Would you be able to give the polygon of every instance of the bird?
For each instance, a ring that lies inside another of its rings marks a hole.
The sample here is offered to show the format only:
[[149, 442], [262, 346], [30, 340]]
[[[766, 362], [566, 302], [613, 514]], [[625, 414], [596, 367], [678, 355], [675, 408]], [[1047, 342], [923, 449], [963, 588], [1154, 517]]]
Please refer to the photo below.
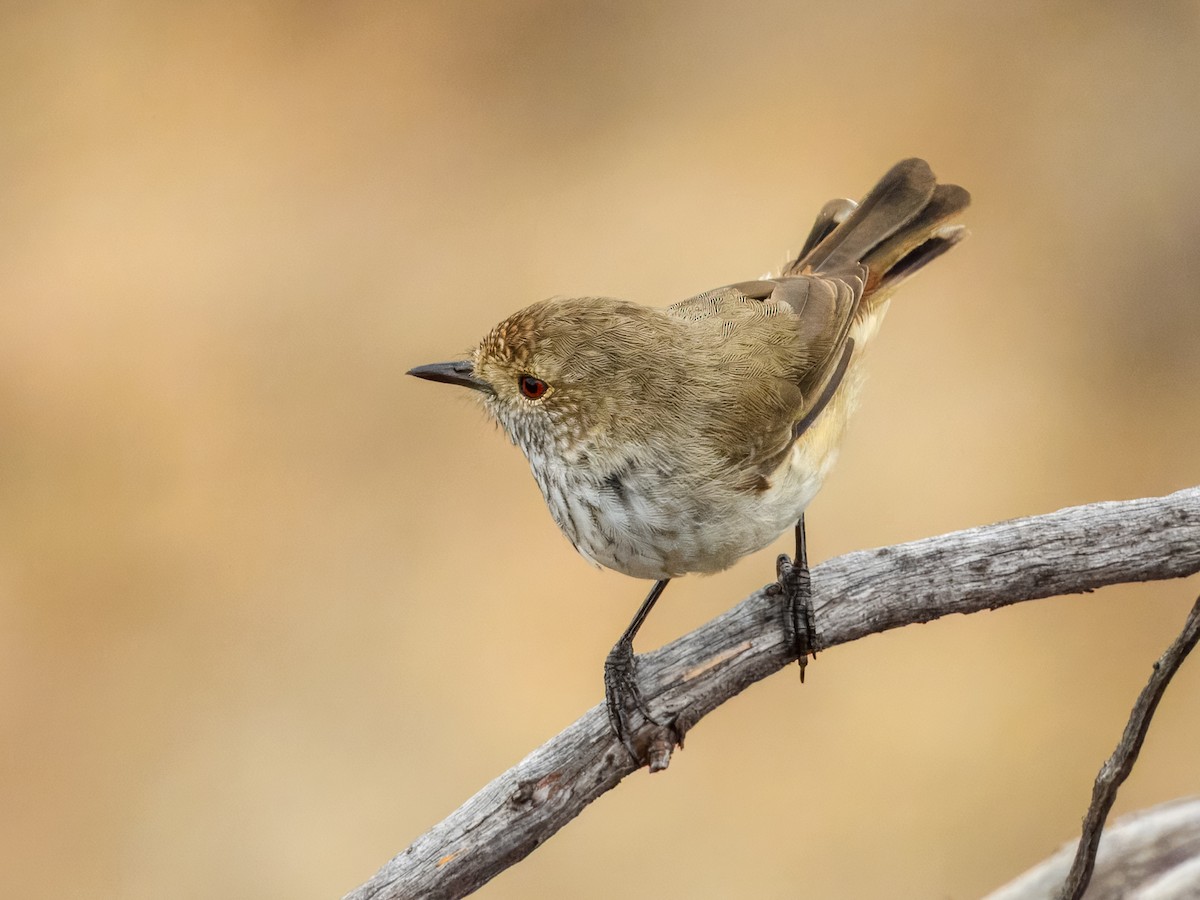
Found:
[[495, 325], [465, 360], [414, 367], [408, 375], [471, 389], [525, 457], [555, 522], [580, 554], [599, 566], [656, 583], [604, 662], [605, 698], [611, 729], [637, 763], [643, 762], [646, 741], [634, 741], [635, 710], [649, 725], [670, 728], [673, 742], [682, 742], [683, 724], [654, 716], [637, 682], [633, 639], [671, 578], [721, 571], [795, 528], [796, 557], [779, 556], [772, 593], [784, 597], [782, 621], [803, 674], [808, 657], [818, 650], [806, 550], [804, 512], [831, 470], [864, 382], [863, 353], [876, 335], [896, 287], [966, 237], [966, 227], [953, 221], [970, 203], [970, 194], [958, 185], [939, 183], [925, 160], [910, 157], [895, 164], [859, 202], [836, 198], [823, 206], [798, 254], [775, 276], [728, 284], [663, 308], [602, 296], [562, 297], [535, 302]]

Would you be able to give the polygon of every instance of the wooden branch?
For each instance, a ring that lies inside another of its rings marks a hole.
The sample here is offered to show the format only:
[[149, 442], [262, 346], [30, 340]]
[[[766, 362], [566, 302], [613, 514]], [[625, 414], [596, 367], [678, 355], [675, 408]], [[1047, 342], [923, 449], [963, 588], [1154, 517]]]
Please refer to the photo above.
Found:
[[1085, 817], [1079, 846], [1060, 895], [1060, 900], [1081, 900], [1091, 878], [1103, 827], [1120, 787], [1132, 770], [1140, 751], [1156, 708], [1171, 679], [1200, 639], [1200, 597], [1193, 606], [1182, 631], [1154, 665], [1151, 677], [1137, 699], [1122, 737], [1113, 753], [1101, 768], [1094, 785], [1093, 796]]
[[[1061, 594], [1087, 592], [1110, 584], [1184, 577], [1200, 571], [1200, 490], [1199, 486], [1159, 498], [1099, 503], [962, 531], [900, 545], [847, 554], [814, 567], [812, 574], [816, 619], [823, 649], [908, 624], [927, 622], [952, 613], [969, 613]], [[611, 734], [603, 705], [598, 705], [483, 789], [384, 866], [344, 900], [384, 900], [464, 896], [519, 861], [637, 767]], [[685, 636], [639, 659], [639, 680], [656, 713], [668, 718], [675, 711], [692, 723], [750, 685], [792, 662], [779, 605], [762, 590]]]
[[[1200, 880], [1200, 798], [1193, 797], [1174, 800], [1121, 818], [1104, 831], [1087, 896], [1098, 899], [1134, 897], [1161, 900], [1195, 897]], [[983, 900], [1056, 900], [1076, 851], [1076, 841], [1071, 841], [1052, 856], [988, 896]]]

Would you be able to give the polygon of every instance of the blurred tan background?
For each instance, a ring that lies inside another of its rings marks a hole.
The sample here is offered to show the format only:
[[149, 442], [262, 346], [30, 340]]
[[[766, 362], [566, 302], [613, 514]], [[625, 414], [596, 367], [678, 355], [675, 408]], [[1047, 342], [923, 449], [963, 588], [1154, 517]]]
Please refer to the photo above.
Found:
[[[601, 662], [647, 585], [589, 567], [556, 531], [520, 456], [463, 396], [404, 376], [409, 366], [456, 357], [509, 311], [552, 294], [605, 293], [659, 305], [774, 269], [798, 246], [821, 202], [863, 192], [896, 159], [917, 153], [974, 193], [970, 240], [903, 290], [872, 356], [870, 386], [836, 473], [809, 512], [814, 559], [1090, 501], [1162, 494], [1200, 482], [1200, 11], [1194, 2], [1024, 3], [568, 3], [530, 2], [6, 4], [0, 14], [0, 732], [0, 871], [6, 897], [337, 897], [491, 779], [601, 698]], [[897, 631], [822, 655], [803, 689], [793, 670], [767, 680], [701, 723], [665, 776], [637, 775], [484, 891], [484, 897], [974, 897], [1006, 881], [1075, 835], [1097, 768], [1113, 747], [1135, 695], [1200, 589], [1197, 580], [1108, 590]], [[1200, 661], [1190, 660], [1164, 701], [1118, 813], [1200, 790]], [[770, 580], [779, 543], [720, 576], [674, 584], [638, 642], [646, 650], [697, 625]]]

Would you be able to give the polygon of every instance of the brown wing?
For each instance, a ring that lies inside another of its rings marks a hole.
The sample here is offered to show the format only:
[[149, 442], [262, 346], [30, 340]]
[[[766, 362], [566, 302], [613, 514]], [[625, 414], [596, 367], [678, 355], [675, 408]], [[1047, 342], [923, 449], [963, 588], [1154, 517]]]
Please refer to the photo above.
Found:
[[760, 489], [782, 461], [802, 429], [812, 423], [833, 394], [849, 360], [847, 350], [854, 345], [847, 336], [863, 291], [863, 277], [857, 272], [848, 276], [802, 275], [728, 285], [675, 304], [666, 311], [673, 318], [687, 323], [686, 331], [698, 346], [693, 355], [698, 361], [692, 377], [708, 383], [705, 393], [714, 407], [704, 426], [714, 429], [711, 444], [721, 448], [746, 490]]
[[816, 399], [839, 361], [863, 293], [866, 271], [859, 266], [839, 275], [800, 275], [739, 283], [719, 288], [670, 306], [672, 316], [696, 323], [715, 318], [722, 326], [720, 337], [730, 353], [740, 356], [750, 354], [761, 356], [760, 365], [771, 374], [785, 379], [801, 392], [795, 414], [798, 420]]

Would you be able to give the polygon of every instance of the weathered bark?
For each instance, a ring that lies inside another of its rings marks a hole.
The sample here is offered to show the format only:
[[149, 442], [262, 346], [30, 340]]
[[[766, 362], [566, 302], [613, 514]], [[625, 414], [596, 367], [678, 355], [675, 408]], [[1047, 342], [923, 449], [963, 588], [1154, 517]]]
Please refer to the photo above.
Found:
[[[1165, 497], [1101, 503], [976, 528], [900, 545], [847, 554], [814, 567], [812, 577], [817, 622], [823, 649], [904, 625], [930, 621], [952, 613], [969, 613], [1056, 595], [1091, 591], [1110, 584], [1182, 577], [1200, 572], [1200, 488], [1190, 488]], [[601, 704], [493, 781], [388, 863], [369, 881], [346, 896], [346, 900], [457, 897], [469, 893], [534, 850], [603, 793], [613, 788], [637, 767], [611, 733]], [[692, 723], [752, 684], [792, 662], [779, 603], [762, 590], [687, 635], [639, 659], [639, 679], [656, 713], [667, 718], [675, 711]], [[641, 737], [652, 753], [669, 754], [671, 746], [647, 728]]]

